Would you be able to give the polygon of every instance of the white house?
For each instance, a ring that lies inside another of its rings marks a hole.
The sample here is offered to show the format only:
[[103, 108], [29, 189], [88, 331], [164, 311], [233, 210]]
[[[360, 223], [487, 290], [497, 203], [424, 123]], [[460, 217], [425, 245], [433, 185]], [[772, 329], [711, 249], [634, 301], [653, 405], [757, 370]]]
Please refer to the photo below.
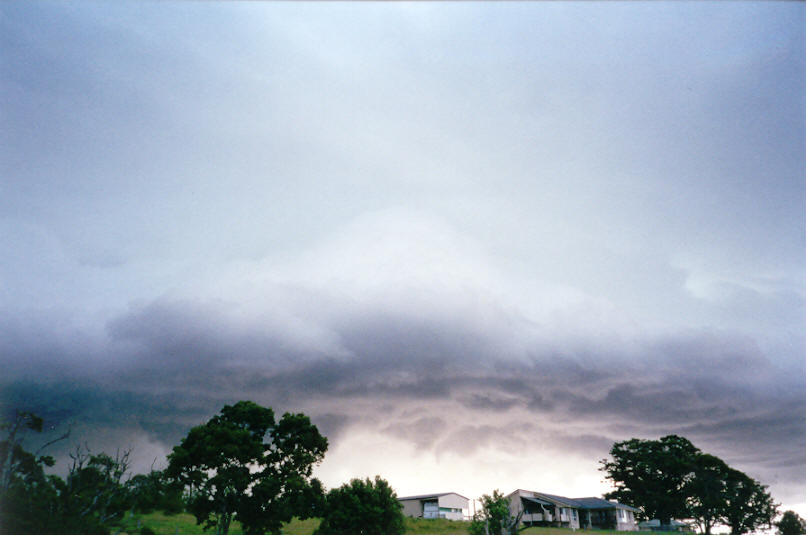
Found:
[[638, 529], [634, 514], [638, 509], [616, 502], [593, 497], [579, 498], [572, 498], [518, 489], [507, 496], [513, 516], [521, 514], [521, 523], [528, 526], [550, 526], [576, 529], [583, 528], [589, 529], [594, 528], [624, 531], [634, 531]]
[[443, 518], [451, 520], [462, 520], [467, 516], [469, 507], [469, 499], [456, 493], [441, 493], [397, 498], [403, 507], [403, 513], [408, 516], [418, 518]]

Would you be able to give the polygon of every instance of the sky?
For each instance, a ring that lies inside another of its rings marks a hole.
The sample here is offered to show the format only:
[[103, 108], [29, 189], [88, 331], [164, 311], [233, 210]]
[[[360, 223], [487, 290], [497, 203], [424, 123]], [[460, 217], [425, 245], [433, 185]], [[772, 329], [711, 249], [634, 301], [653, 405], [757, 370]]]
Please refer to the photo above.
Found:
[[310, 415], [331, 446], [316, 474], [328, 487], [379, 473], [402, 495], [454, 491], [469, 497], [521, 488], [575, 497], [600, 495], [610, 489], [598, 467], [615, 441], [678, 434], [766, 484], [776, 501], [806, 517], [806, 4], [793, 2], [219, 3], [10, 2], [0, 4], [0, 397], [4, 412], [22, 408], [42, 414], [54, 434], [71, 428], [71, 443], [54, 446], [60, 456], [78, 440], [97, 450], [131, 449], [136, 471], [159, 465], [188, 430], [240, 399]]

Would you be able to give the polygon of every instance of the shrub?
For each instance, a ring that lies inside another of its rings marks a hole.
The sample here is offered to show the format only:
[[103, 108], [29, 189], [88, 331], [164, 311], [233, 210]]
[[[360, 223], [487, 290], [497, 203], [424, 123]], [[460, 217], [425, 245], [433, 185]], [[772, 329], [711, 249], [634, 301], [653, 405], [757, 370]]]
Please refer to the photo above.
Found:
[[395, 493], [386, 481], [377, 476], [373, 481], [368, 478], [364, 480], [354, 479], [349, 483], [331, 491], [327, 494], [325, 506], [325, 515], [315, 535], [402, 535], [405, 531], [402, 507], [398, 501]]

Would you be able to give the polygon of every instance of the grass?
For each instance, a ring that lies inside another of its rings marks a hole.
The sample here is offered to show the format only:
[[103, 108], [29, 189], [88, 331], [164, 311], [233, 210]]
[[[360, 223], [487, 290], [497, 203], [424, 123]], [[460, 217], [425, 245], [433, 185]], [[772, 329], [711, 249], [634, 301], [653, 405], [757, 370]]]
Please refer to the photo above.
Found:
[[429, 535], [468, 535], [468, 530], [469, 522], [454, 521], [442, 519], [418, 519], [405, 517], [406, 534]]
[[[125, 529], [119, 535], [139, 535], [141, 527], [147, 527], [153, 530], [156, 535], [208, 535], [215, 534], [214, 530], [204, 531], [202, 525], [197, 525], [194, 516], [187, 513], [167, 515], [161, 511], [143, 515], [126, 516], [123, 525]], [[312, 535], [320, 523], [320, 519], [299, 520], [295, 519], [290, 523], [282, 528], [282, 535]], [[234, 522], [230, 528], [229, 535], [244, 535], [239, 523]]]
[[[126, 517], [124, 525], [127, 529], [120, 534], [133, 535], [140, 535], [139, 527], [149, 527], [158, 535], [209, 535], [215, 532], [209, 530], [205, 532], [201, 526], [196, 525], [195, 518], [189, 514], [166, 515], [160, 511], [146, 515], [136, 515], [132, 517]], [[468, 535], [469, 522], [452, 521], [441, 519], [423, 519], [405, 518], [406, 535]], [[564, 528], [531, 527], [521, 531], [519, 535], [626, 535], [622, 532], [606, 530], [580, 530], [574, 531]], [[295, 520], [282, 528], [282, 535], [312, 535], [320, 523], [319, 519]], [[243, 535], [240, 525], [236, 522], [231, 526], [230, 535]], [[652, 532], [633, 532], [629, 535], [645, 535]]]
[[[126, 516], [123, 523], [125, 529], [121, 533], [121, 535], [139, 535], [141, 527], [147, 527], [152, 529], [156, 535], [209, 535], [216, 533], [210, 530], [204, 531], [201, 525], [197, 525], [193, 515], [186, 513], [171, 515], [167, 515], [162, 512], [154, 512], [154, 513], [143, 515]], [[234, 522], [229, 531], [230, 535], [243, 535], [240, 525]]]

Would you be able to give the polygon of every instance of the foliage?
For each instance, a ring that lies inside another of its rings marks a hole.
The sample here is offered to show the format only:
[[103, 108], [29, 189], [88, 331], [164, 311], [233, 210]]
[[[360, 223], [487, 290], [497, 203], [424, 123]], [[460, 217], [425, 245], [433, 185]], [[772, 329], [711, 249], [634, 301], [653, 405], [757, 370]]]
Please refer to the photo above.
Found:
[[276, 423], [273, 409], [262, 407], [251, 401], [241, 401], [233, 405], [224, 407], [219, 415], [215, 416], [205, 424], [194, 427], [169, 456], [169, 465], [165, 473], [189, 490], [188, 509], [207, 528], [215, 528], [217, 534], [226, 535], [236, 514], [246, 535], [254, 535], [266, 533], [279, 534], [282, 523], [290, 521], [299, 506], [300, 495], [308, 491], [313, 465], [321, 461], [327, 448], [327, 441], [305, 415], [287, 413]]
[[732, 535], [741, 535], [752, 532], [764, 526], [771, 527], [773, 519], [777, 514], [777, 507], [765, 486], [738, 470], [729, 469], [725, 481], [725, 502], [722, 512], [722, 522], [730, 528]]
[[764, 526], [769, 526], [776, 514], [777, 507], [765, 486], [739, 471], [732, 468], [715, 456], [703, 453], [684, 438], [671, 435], [656, 441], [635, 439], [616, 443], [611, 450], [612, 461], [603, 460], [601, 468], [617, 489], [605, 496], [642, 509], [644, 518], [659, 518], [664, 525], [674, 518], [690, 518], [695, 520], [707, 535], [716, 524], [723, 524], [731, 528], [732, 535], [742, 535]]
[[163, 471], [152, 470], [147, 474], [138, 474], [129, 479], [127, 486], [131, 495], [133, 509], [140, 513], [148, 513], [159, 510], [175, 514], [181, 512], [184, 508], [181, 486], [172, 483], [165, 475]]
[[330, 491], [326, 496], [325, 515], [315, 535], [402, 535], [405, 531], [402, 507], [398, 501], [395, 493], [385, 480], [376, 475], [374, 480], [353, 479], [349, 483]]
[[22, 411], [17, 411], [12, 422], [6, 422], [0, 423], [0, 431], [4, 431], [8, 434], [5, 439], [0, 442], [0, 492], [6, 492], [11, 485], [15, 474], [30, 473], [33, 468], [32, 463], [44, 462], [50, 466], [54, 463], [51, 458], [38, 460], [34, 456], [22, 449], [22, 443], [25, 432], [31, 430], [38, 432], [42, 431], [43, 422], [42, 418], [30, 412]]
[[791, 510], [789, 510], [784, 512], [781, 519], [775, 524], [778, 529], [779, 535], [801, 535], [806, 533], [806, 520], [802, 519], [798, 514]]
[[701, 451], [685, 438], [674, 435], [669, 435], [657, 440], [632, 439], [614, 444], [610, 451], [612, 460], [602, 460], [600, 469], [606, 473], [606, 477], [614, 484], [615, 490], [605, 495], [607, 499], [612, 499], [641, 509], [643, 518], [657, 518], [666, 526], [675, 518], [684, 518], [688, 517], [687, 485], [691, 477], [696, 457]]
[[513, 516], [510, 511], [509, 500], [502, 494], [498, 490], [494, 490], [492, 495], [483, 495], [480, 500], [482, 508], [475, 514], [470, 526], [469, 531], [471, 535], [501, 535], [507, 533], [515, 533], [520, 520], [520, 514]]
[[76, 515], [83, 519], [93, 518], [99, 525], [107, 526], [119, 521], [132, 504], [131, 496], [123, 479], [128, 472], [129, 460], [129, 452], [118, 452], [114, 458], [104, 453], [94, 454], [86, 447], [78, 447], [70, 456], [73, 461], [63, 487], [59, 491], [63, 509], [66, 514]]
[[725, 503], [725, 496], [726, 480], [729, 468], [721, 459], [709, 454], [701, 454], [696, 456], [693, 467], [693, 476], [687, 486], [687, 503], [690, 517], [698, 524], [702, 533], [710, 535], [712, 529], [720, 520]]
[[2, 468], [0, 475], [0, 525], [9, 532], [21, 535], [33, 534], [42, 535], [69, 533], [79, 535], [101, 535], [109, 532], [109, 527], [118, 522], [129, 505], [129, 495], [122, 480], [128, 469], [128, 452], [113, 458], [105, 454], [92, 455], [88, 449], [77, 448], [66, 480], [45, 473], [44, 468], [54, 465], [51, 457], [37, 455], [43, 448], [68, 436], [69, 432], [47, 443], [35, 453], [28, 452], [21, 445], [26, 430], [41, 432], [44, 420], [30, 412], [17, 412], [14, 421], [1, 427], [7, 432], [7, 438], [0, 443], [0, 464]]

